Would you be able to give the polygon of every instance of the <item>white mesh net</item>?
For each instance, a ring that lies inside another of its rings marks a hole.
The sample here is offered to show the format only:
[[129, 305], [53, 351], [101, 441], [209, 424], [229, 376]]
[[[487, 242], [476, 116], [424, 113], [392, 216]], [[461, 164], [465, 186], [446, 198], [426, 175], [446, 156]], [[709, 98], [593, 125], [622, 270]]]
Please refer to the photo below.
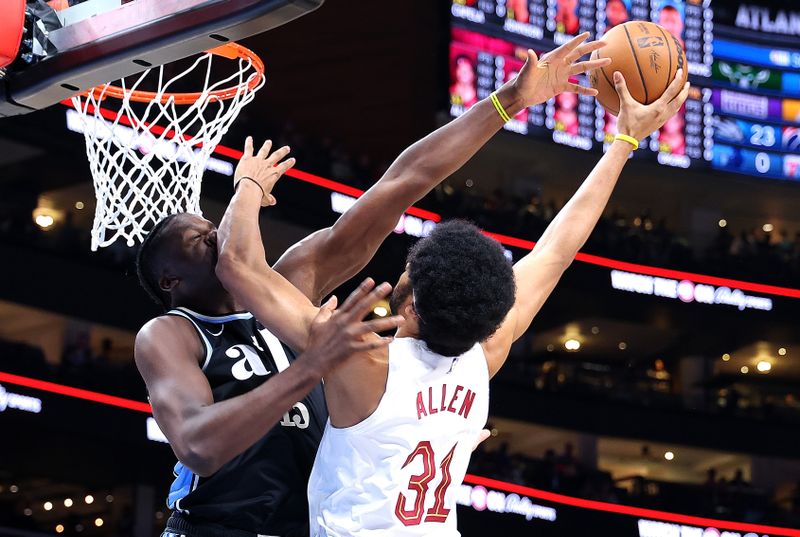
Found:
[[[91, 238], [91, 249], [108, 246], [120, 238], [126, 239], [128, 247], [142, 241], [151, 227], [167, 215], [182, 212], [201, 214], [200, 203], [201, 180], [212, 153], [243, 107], [253, 99], [257, 90], [264, 84], [264, 78], [251, 59], [238, 58], [238, 63], [206, 52], [192, 62], [190, 66], [171, 76], [165, 66], [153, 67], [142, 73], [120, 81], [116, 86], [124, 92], [119, 98], [111, 97], [116, 88], [109, 84], [72, 99], [73, 105], [82, 119], [88, 158], [96, 192], [97, 202]], [[203, 74], [203, 89], [184, 104], [187, 94], [166, 95], [187, 79], [193, 80]], [[133, 92], [151, 86], [148, 102], [140, 103], [132, 99]], [[228, 63], [224, 77], [215, 82], [210, 81], [218, 72], [212, 69], [218, 63]], [[222, 98], [221, 90], [229, 87], [234, 89]], [[120, 105], [113, 111], [106, 108], [114, 103]]]

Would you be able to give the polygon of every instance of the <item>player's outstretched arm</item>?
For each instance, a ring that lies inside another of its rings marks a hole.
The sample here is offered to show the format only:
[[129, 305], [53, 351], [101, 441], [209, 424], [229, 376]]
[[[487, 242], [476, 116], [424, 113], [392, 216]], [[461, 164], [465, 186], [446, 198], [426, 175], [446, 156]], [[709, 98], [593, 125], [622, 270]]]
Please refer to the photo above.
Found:
[[[275, 265], [275, 269], [285, 276], [316, 304], [328, 293], [360, 271], [372, 257], [382, 242], [393, 230], [404, 211], [464, 164], [502, 127], [503, 121], [489, 98], [478, 103], [463, 115], [412, 145], [399, 156], [381, 179], [360, 198], [332, 227], [316, 232], [287, 251]], [[604, 46], [603, 42], [585, 42], [589, 36], [585, 33], [540, 58], [530, 49], [526, 63], [518, 76], [497, 91], [498, 100], [511, 118], [526, 107], [541, 103], [563, 91], [571, 91], [595, 96], [596, 90], [571, 83], [569, 77], [608, 65], [609, 59], [577, 61], [583, 56]]]
[[259, 321], [295, 351], [302, 351], [307, 341], [309, 328], [317, 310], [301, 292], [267, 264], [259, 226], [259, 214], [261, 206], [273, 204], [275, 200], [271, 193], [272, 188], [277, 181], [294, 163], [294, 159], [286, 159], [290, 148], [284, 147], [270, 153], [271, 143], [267, 140], [258, 152], [254, 154], [252, 137], [247, 137], [244, 154], [236, 170], [234, 179], [235, 191], [218, 229], [218, 257], [216, 273], [222, 284], [244, 308], [252, 312]]
[[[572, 197], [549, 225], [532, 251], [514, 265], [514, 270], [517, 287], [517, 300], [504, 323], [493, 337], [483, 344], [492, 376], [496, 373], [505, 361], [511, 344], [525, 332], [567, 268], [590, 235], [606, 206], [632, 148], [628, 141], [616, 140]], [[618, 133], [640, 140], [659, 128], [678, 111], [688, 95], [689, 84], [682, 85], [680, 71], [661, 98], [646, 107], [631, 98], [621, 73], [615, 71], [614, 80], [621, 102], [618, 124]]]
[[254, 390], [215, 404], [211, 389], [199, 365], [205, 352], [193, 328], [185, 318], [164, 315], [151, 321], [136, 334], [135, 361], [147, 387], [154, 416], [179, 460], [198, 475], [209, 476], [251, 446], [279, 422], [284, 413], [311, 391], [324, 376], [356, 354], [385, 346], [392, 338], [363, 337], [373, 332], [394, 329], [402, 322], [402, 318], [395, 317], [366, 322], [361, 321], [377, 302], [386, 297], [392, 288], [387, 284], [376, 287], [371, 280], [366, 280], [337, 311], [335, 297], [324, 305], [310, 324], [310, 335], [306, 349], [292, 365]]

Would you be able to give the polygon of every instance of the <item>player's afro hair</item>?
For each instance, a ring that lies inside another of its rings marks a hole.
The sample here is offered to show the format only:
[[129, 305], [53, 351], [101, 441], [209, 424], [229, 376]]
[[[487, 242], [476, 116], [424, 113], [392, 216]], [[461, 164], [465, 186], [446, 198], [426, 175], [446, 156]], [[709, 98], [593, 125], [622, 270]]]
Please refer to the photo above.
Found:
[[419, 318], [419, 336], [433, 352], [446, 356], [458, 356], [492, 335], [503, 321], [514, 302], [516, 289], [512, 267], [499, 243], [481, 233], [476, 226], [462, 220], [452, 220], [438, 225], [428, 237], [422, 239], [411, 249], [407, 260], [410, 280], [414, 295], [414, 306]]

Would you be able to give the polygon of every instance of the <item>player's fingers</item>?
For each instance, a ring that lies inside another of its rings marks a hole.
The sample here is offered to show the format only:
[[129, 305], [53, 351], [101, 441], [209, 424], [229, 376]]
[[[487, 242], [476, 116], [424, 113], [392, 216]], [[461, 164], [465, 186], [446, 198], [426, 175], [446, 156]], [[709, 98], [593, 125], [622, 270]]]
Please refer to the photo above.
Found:
[[626, 82], [623, 76], [619, 71], [614, 71], [613, 77], [615, 88], [622, 101], [630, 100], [632, 99], [627, 87]]
[[243, 154], [243, 158], [253, 157], [253, 140], [252, 136], [247, 136], [245, 142]]
[[262, 159], [266, 159], [269, 155], [272, 145], [272, 140], [265, 140], [265, 141], [258, 152], [257, 157]]
[[284, 146], [274, 151], [270, 156], [266, 157], [266, 163], [271, 166], [273, 166], [282, 161], [289, 154], [290, 150], [290, 146]]
[[290, 169], [295, 165], [296, 159], [292, 157], [280, 163], [276, 167], [276, 171], [279, 173], [279, 177], [286, 173]]
[[570, 83], [568, 87], [569, 91], [583, 95], [594, 96], [598, 96], [598, 90], [588, 87], [582, 86], [578, 84]]
[[583, 42], [587, 40], [590, 34], [588, 31], [578, 35], [557, 49], [560, 53], [567, 57], [569, 57]]
[[366, 341], [354, 343], [351, 347], [354, 352], [362, 352], [388, 346], [394, 339], [393, 337], [389, 336], [388, 337], [372, 338]]
[[678, 112], [688, 97], [689, 93], [690, 86], [688, 82], [687, 82], [682, 90], [680, 94], [667, 105], [666, 109], [668, 114], [668, 118]]
[[593, 41], [581, 44], [566, 56], [569, 62], [571, 63], [579, 58], [596, 50], [598, 50], [608, 45], [606, 41]]
[[474, 442], [472, 447], [472, 451], [475, 451], [480, 444], [487, 439], [488, 439], [491, 433], [488, 429], [484, 429], [480, 431], [480, 432]]
[[527, 49], [527, 61], [531, 66], [535, 67], [538, 63], [539, 59], [535, 51], [531, 48]]
[[375, 283], [372, 278], [366, 278], [348, 297], [342, 305], [339, 311], [345, 313], [351, 310], [358, 301], [368, 294], [370, 290], [374, 287]]
[[363, 319], [373, 309], [375, 305], [387, 296], [388, 296], [391, 291], [392, 287], [389, 283], [384, 282], [377, 286], [369, 293], [357, 302], [348, 313], [353, 321]]
[[331, 317], [333, 313], [336, 308], [338, 302], [337, 297], [333, 295], [321, 306], [315, 317], [314, 322], [319, 323], [328, 321]]
[[274, 195], [268, 193], [265, 200], [262, 204], [263, 207], [273, 206], [277, 204], [277, 201]]
[[389, 330], [395, 329], [403, 324], [405, 320], [403, 316], [398, 315], [395, 316], [367, 321], [360, 323], [354, 332], [356, 335], [360, 335], [373, 332], [377, 333]]
[[684, 85], [682, 82], [682, 69], [678, 69], [675, 74], [675, 78], [669, 85], [660, 98], [655, 101], [659, 106], [664, 107], [668, 103], [674, 99], [681, 91]]
[[581, 62], [573, 63], [570, 68], [569, 74], [572, 76], [598, 69], [611, 64], [611, 58], [599, 58], [601, 59], [590, 60]]

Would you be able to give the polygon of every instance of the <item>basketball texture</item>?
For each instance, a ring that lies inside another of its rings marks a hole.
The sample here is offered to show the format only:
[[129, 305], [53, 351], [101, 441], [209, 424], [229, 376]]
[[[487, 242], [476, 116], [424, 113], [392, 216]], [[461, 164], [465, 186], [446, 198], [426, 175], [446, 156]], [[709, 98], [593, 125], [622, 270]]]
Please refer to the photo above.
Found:
[[612, 64], [590, 74], [590, 84], [599, 92], [597, 98], [601, 105], [610, 113], [616, 116], [620, 110], [619, 98], [614, 86], [613, 79], [613, 71], [620, 71], [624, 77], [631, 96], [642, 104], [650, 104], [659, 98], [674, 79], [677, 69], [683, 68], [683, 78], [684, 84], [688, 76], [685, 53], [680, 41], [656, 23], [643, 21], [630, 21], [612, 28], [601, 39], [608, 45], [592, 53], [591, 59], [608, 57], [612, 58]]

